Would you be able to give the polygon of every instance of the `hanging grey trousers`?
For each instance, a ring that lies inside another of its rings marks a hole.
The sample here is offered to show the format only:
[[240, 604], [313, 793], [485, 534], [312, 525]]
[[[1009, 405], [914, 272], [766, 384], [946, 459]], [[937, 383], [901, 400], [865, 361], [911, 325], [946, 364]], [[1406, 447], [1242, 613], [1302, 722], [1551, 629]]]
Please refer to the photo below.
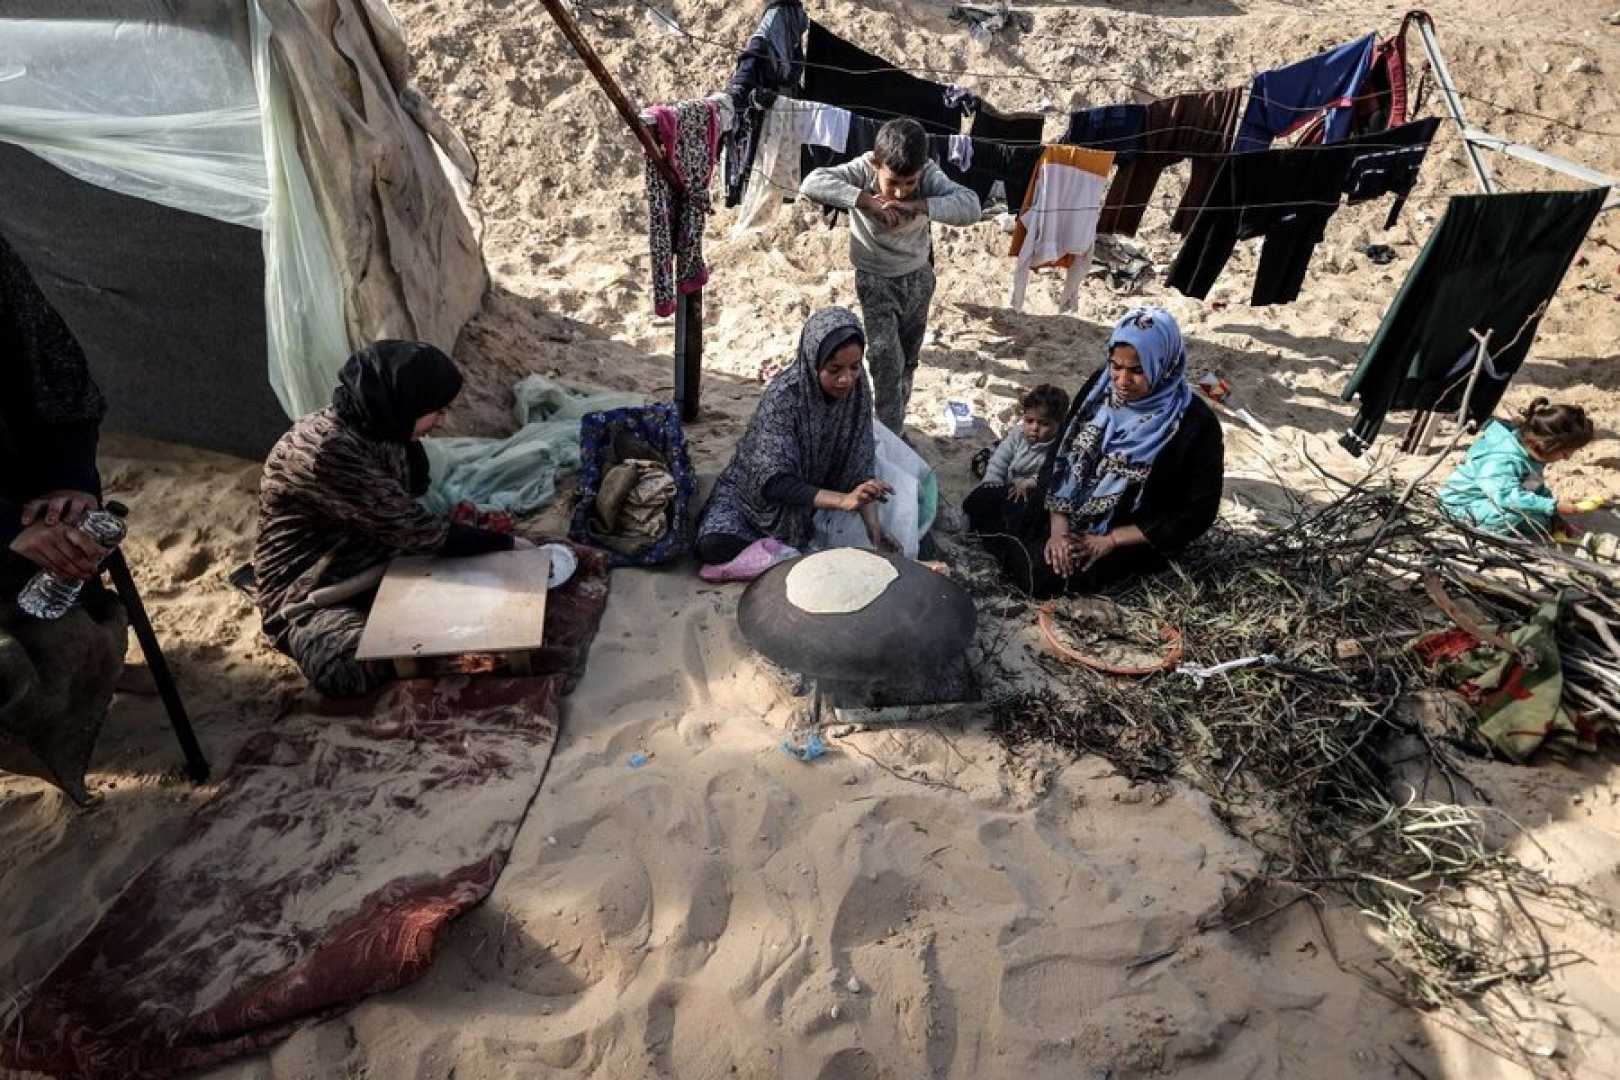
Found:
[[856, 285], [867, 341], [865, 359], [872, 383], [877, 419], [895, 433], [900, 435], [927, 326], [928, 314], [936, 280], [932, 267], [928, 266], [898, 277], [883, 277], [857, 268]]

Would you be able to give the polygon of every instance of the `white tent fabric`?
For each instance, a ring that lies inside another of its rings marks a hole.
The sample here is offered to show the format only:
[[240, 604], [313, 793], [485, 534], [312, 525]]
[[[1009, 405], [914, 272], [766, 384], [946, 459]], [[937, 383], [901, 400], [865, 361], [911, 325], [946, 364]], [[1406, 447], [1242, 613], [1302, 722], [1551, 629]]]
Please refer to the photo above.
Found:
[[263, 150], [268, 187], [264, 248], [266, 268], [266, 300], [269, 377], [275, 394], [290, 417], [297, 418], [327, 405], [338, 373], [349, 352], [339, 271], [298, 149], [296, 113], [285, 80], [280, 77], [270, 49], [271, 28], [256, 3], [252, 3], [253, 70], [262, 112]]
[[264, 231], [265, 297], [269, 381], [290, 419], [325, 405], [338, 368], [349, 351], [336, 265], [296, 145], [296, 122], [284, 83], [271, 60], [268, 27], [252, 0], [220, 6], [187, 24], [141, 19], [31, 19], [8, 23], [0, 33], [0, 69], [16, 73], [0, 85], [0, 138], [27, 149], [83, 181], [160, 204]]
[[72, 15], [97, 4], [63, 2], [60, 15], [0, 16], [0, 139], [26, 149], [81, 180], [127, 195], [263, 231], [268, 379], [289, 418], [326, 405], [338, 370], [352, 349], [379, 337], [412, 337], [449, 349], [480, 301], [486, 279], [464, 183], [416, 118], [425, 115], [438, 138], [454, 136], [409, 85], [403, 34], [383, 0], [186, 0], [136, 6], [128, 17]]
[[0, 82], [0, 137], [35, 153], [78, 178], [114, 191], [259, 229], [268, 201], [259, 97], [247, 59], [250, 40], [246, 3], [225, 4], [187, 24], [152, 23], [138, 19], [10, 19], [0, 16], [0, 71], [9, 75]]

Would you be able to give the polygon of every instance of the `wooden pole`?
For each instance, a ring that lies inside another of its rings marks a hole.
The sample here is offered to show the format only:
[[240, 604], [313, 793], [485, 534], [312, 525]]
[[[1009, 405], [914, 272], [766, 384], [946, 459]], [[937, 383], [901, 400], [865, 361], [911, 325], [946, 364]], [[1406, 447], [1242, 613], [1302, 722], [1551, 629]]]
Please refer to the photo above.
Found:
[[675, 396], [683, 422], [692, 422], [697, 418], [700, 404], [703, 346], [703, 320], [704, 300], [702, 289], [694, 292], [680, 294], [677, 298], [675, 337]]
[[598, 82], [668, 184], [677, 192], [684, 195], [684, 188], [658, 142], [654, 140], [636, 110], [583, 34], [561, 0], [541, 0], [565, 37]]
[[[560, 30], [609, 98], [665, 181], [681, 200], [688, 194], [659, 143], [654, 139], [639, 114], [591, 45], [561, 0], [541, 0]], [[684, 421], [694, 421], [698, 415], [701, 385], [703, 344], [703, 299], [701, 291], [678, 295], [676, 314], [674, 372], [675, 397]]]

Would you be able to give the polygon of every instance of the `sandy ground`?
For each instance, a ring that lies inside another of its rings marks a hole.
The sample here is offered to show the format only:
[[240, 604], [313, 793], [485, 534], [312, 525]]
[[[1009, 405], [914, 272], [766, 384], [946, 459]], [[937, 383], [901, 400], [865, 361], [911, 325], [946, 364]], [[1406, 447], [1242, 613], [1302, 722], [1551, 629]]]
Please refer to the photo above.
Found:
[[[1353, 911], [1318, 920], [1303, 905], [1248, 931], [1197, 932], [1257, 860], [1191, 789], [1132, 790], [1097, 759], [1007, 758], [966, 709], [856, 735], [814, 766], [792, 762], [777, 747], [794, 702], [752, 662], [735, 629], [736, 590], [708, 587], [685, 570], [620, 573], [585, 681], [566, 707], [562, 742], [494, 896], [455, 926], [434, 969], [420, 983], [306, 1031], [272, 1053], [215, 1071], [217, 1077], [818, 1077], [1513, 1077], [1529, 1072], [1469, 1039], [1467, 1018], [1396, 1008], [1333, 963], [1373, 965], [1381, 948]], [[663, 396], [670, 389], [671, 322], [652, 318], [639, 153], [535, 0], [399, 0], [423, 86], [466, 133], [485, 169], [479, 191], [494, 286], [458, 348], [470, 385], [451, 422], [466, 434], [509, 431], [510, 383], [530, 370]], [[1246, 246], [1205, 305], [1147, 286], [1183, 320], [1195, 367], [1226, 372], [1241, 403], [1278, 432], [1274, 445], [1228, 430], [1231, 514], [1313, 486], [1301, 449], [1343, 474], [1427, 464], [1395, 460], [1387, 437], [1372, 461], [1353, 461], [1333, 441], [1351, 416], [1337, 394], [1450, 193], [1474, 190], [1459, 142], [1438, 143], [1402, 223], [1384, 235], [1381, 206], [1340, 211], [1297, 304], [1253, 310], [1245, 301], [1257, 256]], [[976, 81], [1002, 107], [1071, 107], [1234, 84], [1261, 70], [1398, 20], [1396, 5], [1235, 2], [1028, 3], [1036, 29], [982, 51], [946, 19], [944, 2], [815, 3], [816, 17], [900, 63], [1061, 81]], [[255, 465], [114, 436], [103, 453], [109, 490], [137, 507], [130, 553], [211, 757], [222, 770], [243, 740], [276, 720], [300, 692], [296, 673], [260, 639], [250, 608], [224, 581], [252, 544]], [[134, 691], [116, 701], [90, 777], [101, 805], [79, 813], [49, 786], [0, 776], [1, 999], [41, 977], [209, 795], [175, 779], [177, 754], [156, 698]], [[941, 283], [910, 421], [953, 498], [965, 493], [974, 440], [940, 438], [940, 403], [964, 398], [997, 429], [1013, 415], [1018, 388], [1048, 379], [1073, 388], [1098, 361], [1106, 328], [1130, 300], [1093, 281], [1076, 318], [1056, 315], [1056, 280], [1035, 287], [1026, 313], [1008, 312], [1005, 238], [989, 224], [935, 232]], [[1614, 0], [1431, 3], [1455, 78], [1474, 95], [1548, 120], [1468, 102], [1483, 127], [1620, 173], [1620, 28], [1606, 21]], [[705, 415], [690, 431], [699, 468], [718, 470], [758, 395], [760, 368], [787, 352], [812, 308], [855, 300], [844, 238], [799, 206], [769, 228], [732, 240], [724, 210], [711, 223]], [[1551, 309], [1507, 406], [1543, 393], [1592, 409], [1600, 439], [1553, 475], [1561, 494], [1620, 494], [1620, 214], [1603, 217]], [[1620, 906], [1620, 759], [1611, 753], [1570, 766], [1482, 768], [1499, 804], [1527, 828], [1510, 850]], [[674, 17], [721, 48], [660, 34], [634, 2], [620, 0], [582, 23], [636, 101], [673, 100], [719, 89], [757, 8], [679, 0]], [[1548, 933], [1590, 960], [1554, 977], [1561, 1002], [1517, 1029], [1543, 1075], [1611, 1076], [1620, 1057], [1620, 949], [1613, 937], [1574, 920]], [[1139, 243], [1162, 272], [1176, 251], [1163, 208], [1150, 212]], [[1495, 159], [1508, 188], [1568, 184]], [[1356, 249], [1391, 244], [1397, 262], [1375, 267]], [[1157, 201], [1174, 205], [1180, 169], [1161, 180]]]

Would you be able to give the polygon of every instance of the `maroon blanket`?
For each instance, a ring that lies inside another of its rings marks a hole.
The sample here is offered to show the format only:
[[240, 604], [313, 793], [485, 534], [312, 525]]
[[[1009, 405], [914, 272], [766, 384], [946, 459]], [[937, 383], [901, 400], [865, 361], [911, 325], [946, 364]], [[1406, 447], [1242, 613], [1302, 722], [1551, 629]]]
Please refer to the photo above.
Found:
[[558, 699], [578, 674], [606, 601], [606, 573], [600, 556], [582, 552], [579, 576], [548, 600], [546, 672], [532, 679], [458, 677], [397, 683], [357, 716], [298, 715], [247, 742], [212, 801], [198, 811], [183, 841], [145, 870], [36, 991], [16, 1024], [0, 1034], [0, 1064], [74, 1078], [167, 1077], [274, 1044], [303, 1022], [418, 978], [431, 961], [442, 925], [489, 895], [544, 774], [556, 737]]

